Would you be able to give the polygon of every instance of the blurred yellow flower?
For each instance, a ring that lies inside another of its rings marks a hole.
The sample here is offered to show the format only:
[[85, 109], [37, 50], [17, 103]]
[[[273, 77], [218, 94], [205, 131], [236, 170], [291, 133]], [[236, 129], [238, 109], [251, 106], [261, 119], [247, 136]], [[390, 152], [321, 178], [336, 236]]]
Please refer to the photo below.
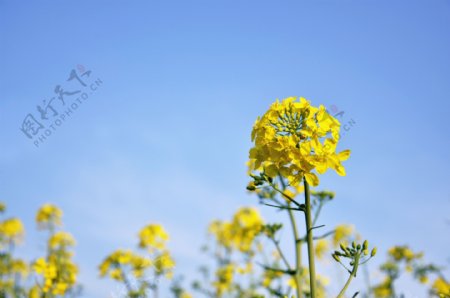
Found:
[[54, 234], [50, 237], [49, 242], [48, 244], [51, 249], [61, 249], [75, 245], [75, 241], [73, 237], [70, 233], [59, 231]]
[[14, 259], [16, 260], [12, 260], [11, 267], [10, 269], [12, 273], [17, 274], [23, 277], [25, 277], [27, 276], [29, 272], [29, 268], [26, 262], [22, 260], [18, 259]]
[[146, 269], [147, 269], [152, 265], [152, 261], [148, 258], [143, 257], [135, 253], [130, 250], [124, 250], [120, 249], [115, 251], [105, 258], [103, 262], [99, 266], [100, 276], [103, 277], [108, 274], [113, 279], [119, 281], [123, 281], [124, 276], [129, 269], [135, 277], [142, 277]]
[[155, 258], [153, 266], [154, 266], [156, 274], [159, 275], [165, 274], [168, 279], [172, 278], [173, 274], [172, 270], [175, 266], [175, 262], [168, 251], [163, 251], [159, 256]]
[[235, 268], [233, 264], [229, 264], [219, 268], [216, 272], [216, 279], [213, 283], [214, 288], [215, 286], [217, 296], [219, 297], [225, 293], [231, 290]]
[[392, 296], [392, 280], [388, 277], [386, 277], [383, 282], [375, 287], [374, 286], [373, 293], [377, 298], [387, 298]]
[[242, 207], [235, 213], [231, 222], [224, 221], [224, 222], [216, 220], [210, 224], [208, 231], [215, 236], [218, 243], [227, 248], [234, 248], [242, 252], [250, 252], [255, 241], [254, 241], [260, 232], [264, 223], [262, 218], [257, 209], [254, 208]]
[[182, 292], [180, 296], [180, 298], [192, 298], [194, 297], [190, 294], [186, 292]]
[[22, 223], [20, 219], [16, 218], [10, 218], [12, 219], [7, 219], [1, 222], [0, 223], [0, 241], [3, 240], [7, 242], [8, 243], [17, 243], [21, 241], [25, 231]]
[[61, 225], [61, 221], [63, 213], [61, 209], [52, 204], [44, 204], [38, 211], [36, 217], [36, 221], [38, 225], [38, 227], [43, 228], [52, 228]]
[[395, 246], [390, 248], [388, 252], [391, 257], [396, 261], [399, 261], [404, 260], [408, 263], [415, 259], [419, 259], [424, 255], [421, 253], [415, 253], [407, 246]]
[[335, 232], [333, 238], [333, 245], [336, 247], [341, 243], [345, 244], [343, 245], [348, 245], [349, 239], [348, 239], [352, 234], [354, 230], [354, 227], [350, 225], [342, 224], [343, 225], [339, 225], [335, 228]]
[[434, 282], [432, 286], [432, 288], [439, 296], [440, 297], [450, 297], [450, 283], [449, 283], [441, 277], [438, 277]]
[[325, 239], [321, 239], [317, 241], [316, 240], [315, 249], [315, 254], [317, 258], [321, 259], [325, 255], [329, 248], [329, 245], [327, 240]]
[[39, 275], [43, 276], [43, 282], [42, 291], [45, 293], [51, 293], [55, 295], [64, 295], [68, 289], [72, 287], [76, 282], [76, 278], [78, 271], [77, 266], [69, 259], [63, 258], [53, 257], [48, 260], [44, 258], [40, 258], [35, 261], [33, 265], [33, 270]]
[[160, 250], [165, 248], [166, 242], [169, 238], [168, 233], [164, 229], [162, 225], [158, 224], [150, 224], [141, 229], [139, 236], [140, 241], [138, 245], [142, 248], [145, 248], [151, 250]]

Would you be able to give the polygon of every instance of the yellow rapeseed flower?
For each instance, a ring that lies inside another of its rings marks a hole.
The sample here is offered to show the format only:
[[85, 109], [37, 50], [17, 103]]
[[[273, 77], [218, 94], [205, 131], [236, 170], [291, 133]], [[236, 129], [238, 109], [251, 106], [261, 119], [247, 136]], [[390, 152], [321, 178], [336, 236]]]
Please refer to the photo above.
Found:
[[61, 249], [75, 245], [75, 241], [73, 237], [70, 233], [59, 231], [52, 235], [49, 240], [49, 247], [52, 249]]
[[317, 258], [321, 259], [325, 255], [329, 248], [329, 245], [328, 240], [324, 239], [319, 239], [321, 240], [316, 241], [315, 246], [315, 254]]
[[434, 282], [432, 286], [433, 291], [441, 297], [450, 297], [450, 283], [447, 282], [447, 281], [440, 277], [438, 277]]
[[406, 246], [395, 246], [390, 248], [388, 252], [391, 257], [396, 261], [400, 261], [404, 260], [408, 263], [409, 263], [415, 259], [419, 259], [424, 255], [421, 253], [414, 253], [409, 247], [405, 245]]
[[113, 279], [118, 281], [122, 281], [125, 274], [126, 274], [129, 269], [133, 275], [138, 278], [143, 276], [145, 272], [152, 264], [151, 260], [135, 253], [130, 250], [124, 250], [120, 249], [115, 251], [105, 258], [103, 262], [99, 266], [100, 277], [104, 277], [108, 274]]
[[223, 295], [225, 293], [231, 290], [231, 287], [233, 283], [233, 278], [235, 270], [235, 266], [232, 264], [227, 264], [217, 269], [216, 274], [216, 279], [213, 283], [214, 288], [215, 286], [217, 296], [219, 297]]
[[60, 209], [56, 206], [52, 204], [44, 204], [38, 211], [36, 217], [36, 221], [38, 225], [38, 227], [43, 228], [49, 228], [62, 225], [61, 224], [61, 220], [63, 213], [61, 209]]
[[208, 230], [216, 239], [219, 244], [227, 248], [233, 248], [243, 252], [249, 252], [252, 248], [256, 238], [260, 232], [264, 223], [260, 214], [256, 208], [242, 207], [234, 215], [231, 222], [214, 220], [210, 225]]
[[336, 154], [336, 148], [339, 138], [340, 122], [326, 111], [324, 106], [315, 107], [310, 105], [310, 102], [303, 98], [290, 97], [280, 101], [276, 101], [263, 116], [257, 119], [252, 130], [252, 140], [255, 145], [250, 151], [250, 171], [263, 171], [272, 178], [280, 174], [287, 178], [291, 186], [297, 186], [304, 176], [309, 184], [316, 186], [320, 183], [315, 171], [321, 175], [331, 168], [343, 177], [346, 173], [341, 161], [347, 160], [350, 154], [349, 149]]
[[8, 243], [16, 243], [21, 241], [19, 240], [22, 240], [24, 233], [25, 232], [23, 224], [20, 219], [16, 218], [9, 218], [11, 219], [7, 219], [2, 222], [0, 222], [0, 240], [4, 240]]
[[350, 225], [342, 224], [343, 225], [339, 225], [335, 228], [335, 232], [333, 238], [333, 244], [336, 248], [341, 242], [345, 245], [347, 245], [349, 241], [348, 239], [352, 234], [354, 230], [354, 227]]
[[166, 242], [168, 241], [169, 237], [168, 233], [167, 233], [162, 225], [158, 224], [150, 224], [141, 229], [139, 236], [140, 241], [138, 245], [142, 248], [146, 248], [151, 251], [156, 250], [160, 250], [165, 249]]
[[153, 265], [156, 273], [158, 275], [162, 275], [164, 274], [168, 279], [172, 278], [173, 274], [173, 270], [172, 270], [175, 266], [175, 262], [168, 251], [163, 251], [159, 256], [155, 258]]

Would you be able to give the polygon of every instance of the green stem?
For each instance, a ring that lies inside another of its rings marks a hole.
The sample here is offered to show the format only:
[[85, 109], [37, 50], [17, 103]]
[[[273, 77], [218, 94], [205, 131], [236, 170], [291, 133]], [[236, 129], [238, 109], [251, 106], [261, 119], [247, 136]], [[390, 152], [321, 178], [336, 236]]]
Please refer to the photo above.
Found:
[[296, 289], [296, 293], [298, 298], [302, 298], [301, 283], [301, 247], [302, 243], [300, 238], [299, 237], [297, 226], [293, 212], [291, 209], [288, 209], [289, 216], [293, 232], [294, 239], [295, 243], [295, 252], [296, 262], [295, 269], [296, 275], [295, 273]]
[[315, 266], [314, 252], [313, 233], [313, 229], [311, 215], [311, 210], [310, 193], [309, 186], [305, 178], [304, 180], [305, 194], [305, 219], [307, 232], [307, 236], [308, 258], [309, 264], [310, 286], [310, 298], [316, 298], [316, 289]]
[[355, 264], [351, 273], [346, 283], [341, 291], [338, 295], [337, 298], [342, 298], [344, 295], [354, 276], [355, 278], [358, 268], [360, 256], [360, 254], [357, 254], [354, 260]]
[[[301, 298], [302, 294], [301, 283], [302, 285], [301, 276], [301, 270], [302, 270], [301, 266], [302, 254], [301, 250], [302, 242], [298, 232], [297, 225], [293, 212], [292, 208], [287, 208], [292, 228], [295, 245], [295, 256], [296, 260], [295, 265], [295, 274], [296, 290], [297, 298]], [[279, 177], [283, 190], [281, 193], [285, 195], [284, 190], [286, 189], [286, 185], [281, 175]], [[290, 202], [293, 202], [295, 205], [300, 206], [296, 201], [289, 197], [288, 207], [290, 207]]]
[[[270, 182], [269, 181], [269, 185], [276, 191], [279, 192], [282, 196], [288, 200], [288, 203], [292, 203], [296, 205], [297, 207], [301, 209], [302, 207], [299, 203], [292, 198], [283, 191], [278, 188], [277, 187], [276, 185]], [[283, 188], [285, 188], [284, 183], [283, 184]]]
[[324, 202], [320, 201], [319, 205], [315, 213], [313, 220], [312, 226], [315, 226], [317, 222], [319, 216], [323, 205], [323, 203]]

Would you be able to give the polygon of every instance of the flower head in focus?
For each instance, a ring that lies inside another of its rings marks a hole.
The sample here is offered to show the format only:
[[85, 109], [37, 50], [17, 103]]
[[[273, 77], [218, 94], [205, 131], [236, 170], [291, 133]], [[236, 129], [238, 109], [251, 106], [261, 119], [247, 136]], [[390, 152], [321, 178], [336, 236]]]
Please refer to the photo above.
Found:
[[254, 146], [250, 151], [250, 171], [264, 172], [267, 176], [274, 178], [279, 174], [288, 179], [291, 186], [297, 186], [304, 176], [309, 184], [316, 186], [320, 183], [315, 171], [321, 175], [331, 168], [341, 176], [345, 176], [345, 170], [341, 162], [349, 158], [350, 153], [349, 149], [336, 154], [336, 149], [339, 137], [340, 125], [339, 121], [329, 114], [323, 105], [316, 107], [312, 106], [309, 101], [303, 98], [290, 97], [280, 101], [276, 101], [263, 116], [257, 119], [252, 130], [252, 139]]

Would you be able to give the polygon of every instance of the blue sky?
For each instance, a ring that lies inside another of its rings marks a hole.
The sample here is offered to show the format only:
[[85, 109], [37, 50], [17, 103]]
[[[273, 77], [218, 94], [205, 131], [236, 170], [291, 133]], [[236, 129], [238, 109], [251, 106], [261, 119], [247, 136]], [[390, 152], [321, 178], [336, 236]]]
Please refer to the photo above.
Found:
[[[428, 260], [448, 265], [450, 199], [449, 182], [450, 151], [448, 113], [450, 109], [450, 4], [448, 0], [426, 1], [189, 1], [38, 1], [0, 1], [0, 131], [0, 199], [9, 205], [9, 215], [18, 215], [24, 220], [28, 233], [20, 253], [31, 258], [43, 252], [44, 236], [34, 231], [34, 213], [42, 203], [53, 202], [64, 209], [65, 226], [78, 240], [77, 255], [86, 297], [105, 297], [111, 293], [111, 283], [97, 280], [96, 266], [106, 254], [119, 247], [133, 247], [138, 229], [149, 222], [162, 222], [172, 236], [171, 247], [177, 260], [179, 273], [193, 272], [202, 258], [199, 252], [208, 222], [214, 218], [227, 218], [239, 207], [258, 203], [244, 191], [247, 181], [245, 168], [253, 122], [277, 98], [297, 95], [344, 112], [343, 123], [353, 123], [343, 137], [339, 148], [352, 150], [352, 157], [346, 162], [347, 178], [328, 173], [321, 181], [324, 188], [336, 191], [338, 199], [324, 211], [323, 224], [352, 223], [383, 252], [393, 244], [410, 244], [413, 249], [425, 251]], [[74, 81], [66, 82], [70, 72], [79, 65], [92, 71], [90, 79], [99, 78], [103, 82], [51, 136], [37, 147], [19, 129], [27, 113], [37, 114], [36, 106], [51, 98], [56, 85], [73, 87]], [[279, 222], [279, 214], [263, 208], [265, 218]], [[410, 286], [407, 281], [401, 283], [405, 292]]]

